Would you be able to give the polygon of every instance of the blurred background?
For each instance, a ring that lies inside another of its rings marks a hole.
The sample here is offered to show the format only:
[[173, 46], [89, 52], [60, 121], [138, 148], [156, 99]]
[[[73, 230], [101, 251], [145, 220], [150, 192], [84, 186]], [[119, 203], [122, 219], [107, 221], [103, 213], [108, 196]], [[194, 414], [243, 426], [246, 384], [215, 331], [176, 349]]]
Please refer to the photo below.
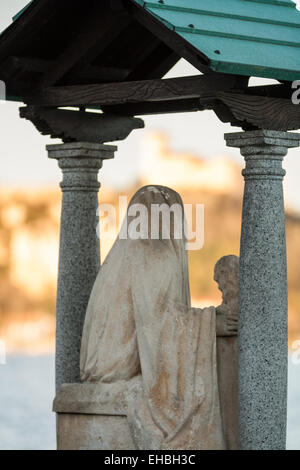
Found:
[[[55, 449], [55, 416], [50, 412], [54, 395], [54, 360], [55, 310], [61, 195], [58, 184], [62, 177], [56, 163], [47, 159], [45, 145], [57, 142], [41, 136], [30, 123], [18, 118], [19, 103], [0, 102], [1, 147], [0, 202], [0, 339], [6, 347], [6, 364], [0, 365], [1, 386], [0, 391], [0, 449]], [[105, 162], [100, 174], [101, 187], [99, 199], [101, 203], [112, 203], [117, 207], [119, 195], [131, 195], [141, 186], [147, 184], [164, 184], [180, 192], [184, 203], [205, 204], [205, 242], [202, 250], [190, 252], [190, 282], [194, 306], [219, 305], [221, 297], [213, 278], [213, 271], [216, 261], [225, 254], [239, 254], [239, 246], [243, 184], [241, 173], [243, 162], [237, 150], [225, 147], [223, 133], [235, 131], [230, 126], [221, 124], [212, 112], [145, 117], [146, 129], [134, 131], [125, 142], [117, 143], [119, 149], [114, 160]], [[300, 337], [300, 193], [298, 176], [300, 172], [300, 150], [291, 150], [285, 161], [286, 170], [285, 189], [287, 216], [288, 275], [289, 289], [289, 346]], [[288, 448], [300, 450], [300, 366], [290, 360], [289, 389]], [[26, 5], [27, 0], [2, 0], [0, 4], [0, 32], [9, 24], [13, 15]], [[198, 74], [197, 70], [181, 60], [167, 76], [172, 77]], [[113, 242], [113, 235], [101, 245], [101, 256], [103, 261]], [[252, 79], [253, 85], [272, 81]]]

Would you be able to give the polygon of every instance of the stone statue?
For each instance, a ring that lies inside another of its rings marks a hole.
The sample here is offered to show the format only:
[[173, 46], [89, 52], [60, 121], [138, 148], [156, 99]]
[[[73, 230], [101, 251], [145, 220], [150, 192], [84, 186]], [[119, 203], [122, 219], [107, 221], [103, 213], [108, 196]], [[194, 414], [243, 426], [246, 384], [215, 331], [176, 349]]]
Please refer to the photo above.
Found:
[[237, 361], [238, 355], [237, 332], [238, 306], [239, 257], [232, 255], [221, 258], [216, 264], [215, 269], [214, 278], [218, 285], [222, 293], [222, 304], [216, 308], [217, 322], [217, 359], [218, 379], [223, 428], [226, 442], [226, 449], [235, 450], [239, 449], [238, 426], [238, 365]]
[[[186, 449], [228, 449], [237, 447], [237, 431], [235, 419], [237, 410], [236, 387], [236, 356], [238, 259], [233, 256], [223, 258], [216, 264], [215, 279], [223, 293], [223, 304], [216, 309], [212, 307], [202, 309], [190, 307], [190, 298], [187, 254], [184, 237], [174, 236], [176, 224], [184, 227], [183, 205], [180, 196], [171, 189], [155, 186], [148, 186], [139, 190], [131, 200], [122, 229], [122, 236], [117, 239], [102, 267], [94, 284], [87, 311], [81, 347], [81, 380], [86, 383], [103, 384], [104, 390], [123, 390], [126, 397], [128, 411], [127, 416], [133, 441], [137, 449], [159, 450]], [[169, 225], [169, 238], [166, 237], [160, 218], [153, 230], [153, 221], [150, 215], [152, 204], [170, 209], [175, 204], [183, 211], [175, 211]], [[141, 229], [142, 238], [126, 237], [134, 220], [135, 208], [147, 208], [148, 218]], [[156, 232], [159, 236], [154, 239], [150, 235]]]

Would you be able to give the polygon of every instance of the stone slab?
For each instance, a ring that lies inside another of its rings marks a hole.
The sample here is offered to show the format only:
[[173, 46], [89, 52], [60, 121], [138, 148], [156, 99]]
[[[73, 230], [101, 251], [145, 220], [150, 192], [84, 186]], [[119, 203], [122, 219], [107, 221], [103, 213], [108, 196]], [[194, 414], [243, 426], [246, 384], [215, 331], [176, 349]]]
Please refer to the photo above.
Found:
[[76, 383], [74, 384], [64, 384], [60, 389], [57, 394], [53, 404], [53, 411], [60, 413], [69, 413], [109, 415], [126, 416], [127, 412], [126, 395], [127, 387], [125, 383], [103, 384], [84, 383], [82, 384]]
[[131, 435], [126, 416], [112, 416], [77, 414], [59, 414], [57, 418], [57, 446], [58, 450], [136, 450]]

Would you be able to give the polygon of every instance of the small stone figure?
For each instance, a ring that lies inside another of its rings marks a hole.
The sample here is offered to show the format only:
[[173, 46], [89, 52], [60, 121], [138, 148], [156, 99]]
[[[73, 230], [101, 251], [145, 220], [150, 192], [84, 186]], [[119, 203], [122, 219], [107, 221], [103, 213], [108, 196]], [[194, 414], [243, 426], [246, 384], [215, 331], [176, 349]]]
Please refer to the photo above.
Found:
[[[229, 358], [234, 369], [236, 365], [235, 343], [224, 347], [223, 341], [233, 341], [237, 332], [237, 257], [225, 257], [216, 265], [215, 277], [224, 296], [221, 307], [191, 308], [190, 299], [187, 252], [185, 248], [183, 203], [179, 195], [171, 189], [155, 186], [140, 189], [132, 199], [121, 231], [123, 236], [117, 239], [98, 275], [89, 301], [83, 334], [81, 352], [81, 377], [83, 382], [102, 384], [109, 395], [109, 387], [123, 389], [126, 397], [128, 409], [127, 416], [134, 444], [137, 449], [159, 450], [186, 449], [198, 450], [235, 448], [235, 424], [229, 416], [233, 407], [237, 408], [235, 393], [228, 397], [237, 383], [231, 384], [231, 380], [235, 380], [235, 369], [226, 376]], [[131, 231], [137, 212], [142, 213], [146, 209], [139, 238], [127, 236]], [[153, 205], [162, 207], [165, 211], [155, 223], [150, 215]], [[167, 237], [163, 221], [164, 217], [171, 208], [172, 216], [169, 220]], [[221, 409], [223, 403], [226, 407], [231, 399], [229, 411]], [[217, 348], [222, 361], [217, 365]], [[183, 236], [178, 237], [178, 225]]]
[[233, 336], [237, 335], [238, 319], [238, 290], [239, 268], [239, 257], [232, 255], [228, 256], [225, 256], [218, 261], [215, 267], [214, 275], [214, 279], [218, 284], [219, 289], [222, 293], [222, 304], [216, 308], [217, 318], [217, 336]]
[[224, 436], [226, 441], [226, 449], [235, 450], [239, 449], [238, 426], [238, 350], [237, 338], [238, 316], [238, 294], [239, 272], [239, 258], [233, 255], [229, 255], [222, 258], [216, 263], [214, 277], [222, 293], [222, 304], [216, 308], [217, 326], [217, 357], [218, 379]]

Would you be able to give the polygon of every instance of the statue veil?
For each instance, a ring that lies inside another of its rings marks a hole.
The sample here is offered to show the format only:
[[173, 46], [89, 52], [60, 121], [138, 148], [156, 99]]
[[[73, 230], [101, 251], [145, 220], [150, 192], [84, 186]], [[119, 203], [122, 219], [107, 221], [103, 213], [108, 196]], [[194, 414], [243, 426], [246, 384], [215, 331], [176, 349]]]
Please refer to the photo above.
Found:
[[[219, 399], [216, 357], [216, 317], [214, 307], [202, 309], [191, 308], [188, 273], [188, 263], [184, 236], [177, 240], [174, 236], [174, 225], [184, 226], [183, 204], [179, 195], [170, 189], [156, 186], [150, 186], [140, 189], [130, 202], [122, 230], [123, 236], [133, 219], [133, 209], [142, 205], [148, 209], [149, 223], [142, 239], [117, 239], [102, 267], [94, 284], [86, 315], [81, 348], [81, 381], [108, 384], [119, 382], [128, 384], [128, 418], [134, 439], [139, 449], [224, 449], [224, 444]], [[162, 204], [169, 209], [175, 204], [182, 209], [171, 218], [169, 239], [164, 239], [160, 220], [157, 240], [149, 238], [151, 227], [151, 207]]]

